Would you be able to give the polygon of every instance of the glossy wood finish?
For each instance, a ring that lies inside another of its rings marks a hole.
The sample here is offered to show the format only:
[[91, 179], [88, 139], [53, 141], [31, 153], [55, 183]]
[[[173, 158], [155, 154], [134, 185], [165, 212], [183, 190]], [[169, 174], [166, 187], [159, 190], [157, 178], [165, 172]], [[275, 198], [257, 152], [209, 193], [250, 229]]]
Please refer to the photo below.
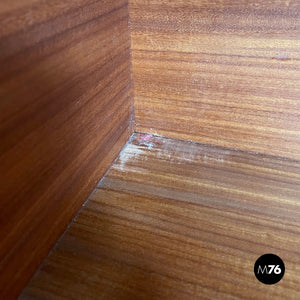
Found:
[[133, 102], [130, 69], [130, 37], [128, 27], [128, 4], [126, 0], [106, 1], [57, 1], [25, 0], [27, 1], [1, 1], [0, 6], [0, 133], [1, 137], [0, 152], [1, 195], [0, 210], [0, 298], [5, 300], [15, 298], [60, 236], [124, 145], [132, 133]]
[[[300, 299], [300, 202], [300, 162], [188, 142], [136, 134], [106, 176], [100, 183], [78, 216], [22, 294], [20, 299], [211, 299]], [[282, 280], [274, 286], [263, 285], [255, 277], [253, 271], [254, 263], [259, 256], [269, 252], [277, 254], [284, 260], [286, 272]]]
[[300, 159], [300, 107], [299, 103], [300, 61], [300, 2], [296, 0], [287, 1], [283, 0], [265, 1], [189, 0], [166, 1], [160, 0], [130, 0], [130, 12], [132, 31], [133, 74], [137, 131], [157, 133], [164, 136], [189, 140]]

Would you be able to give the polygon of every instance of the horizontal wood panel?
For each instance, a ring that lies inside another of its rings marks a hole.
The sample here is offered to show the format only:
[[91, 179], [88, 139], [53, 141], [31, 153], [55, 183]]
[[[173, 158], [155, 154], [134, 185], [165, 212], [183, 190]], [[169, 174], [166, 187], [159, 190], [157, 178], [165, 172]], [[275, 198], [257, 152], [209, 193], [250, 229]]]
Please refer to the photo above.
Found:
[[122, 0], [112, 1], [63, 1], [27, 1], [0, 3], [0, 61], [1, 67], [0, 82], [1, 110], [0, 129], [1, 142], [0, 147], [1, 184], [0, 227], [1, 246], [0, 251], [0, 298], [7, 299], [15, 298], [76, 213], [117, 155], [133, 131], [133, 103], [131, 77], [130, 40], [128, 25], [128, 2]]
[[300, 92], [299, 88], [300, 74], [300, 30], [300, 8], [299, 1], [168, 1], [152, 0], [147, 2], [140, 0], [130, 0], [130, 12], [132, 28], [132, 45], [135, 106], [137, 131], [155, 133], [160, 135], [259, 152], [300, 159]]
[[[135, 134], [107, 175], [100, 183], [85, 206], [21, 295], [20, 299], [246, 299], [298, 299], [300, 295], [299, 276], [300, 250], [300, 165], [298, 161], [257, 154], [218, 147], [146, 135]], [[257, 258], [266, 253], [278, 254], [285, 263], [285, 274], [281, 281], [271, 286], [260, 283], [254, 276], [253, 267]]]

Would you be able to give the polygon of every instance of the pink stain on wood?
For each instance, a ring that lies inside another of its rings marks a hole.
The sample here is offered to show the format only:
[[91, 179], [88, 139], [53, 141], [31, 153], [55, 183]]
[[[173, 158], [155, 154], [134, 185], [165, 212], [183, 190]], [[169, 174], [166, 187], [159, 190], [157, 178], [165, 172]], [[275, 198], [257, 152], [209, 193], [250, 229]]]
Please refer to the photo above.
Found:
[[162, 143], [159, 139], [155, 138], [152, 134], [145, 134], [141, 135], [137, 138], [136, 139], [140, 145], [145, 145], [149, 146], [150, 145], [154, 146], [154, 144], [161, 145], [162, 145]]
[[140, 141], [150, 141], [152, 139], [152, 135], [148, 134], [144, 134], [146, 135], [142, 135], [137, 139]]

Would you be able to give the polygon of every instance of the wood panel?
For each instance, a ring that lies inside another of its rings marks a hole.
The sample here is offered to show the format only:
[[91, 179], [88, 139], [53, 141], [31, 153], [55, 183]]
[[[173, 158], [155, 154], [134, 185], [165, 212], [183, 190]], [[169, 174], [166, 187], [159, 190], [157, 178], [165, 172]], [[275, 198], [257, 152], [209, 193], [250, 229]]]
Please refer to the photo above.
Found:
[[300, 2], [291, 0], [260, 1], [194, 0], [186, 1], [130, 0], [130, 10], [132, 37], [133, 72], [137, 131], [155, 133], [160, 135], [259, 152], [300, 159], [300, 106], [299, 102], [300, 60]]
[[[300, 258], [300, 162], [262, 155], [164, 138], [143, 136], [136, 134], [94, 192], [73, 223], [21, 295], [21, 299], [192, 299], [300, 299], [299, 274]], [[286, 271], [281, 281], [273, 286], [261, 284], [254, 276], [253, 267], [257, 257], [270, 252], [279, 255], [285, 263]]]
[[133, 103], [131, 78], [130, 39], [128, 27], [128, 4], [126, 0], [106, 1], [75, 0], [56, 1], [25, 0], [27, 1], [1, 1], [0, 6], [0, 63], [1, 67], [0, 82], [0, 133], [1, 137], [0, 152], [1, 180], [0, 225], [0, 299], [14, 299], [18, 294], [57, 240], [115, 158], [132, 133]]

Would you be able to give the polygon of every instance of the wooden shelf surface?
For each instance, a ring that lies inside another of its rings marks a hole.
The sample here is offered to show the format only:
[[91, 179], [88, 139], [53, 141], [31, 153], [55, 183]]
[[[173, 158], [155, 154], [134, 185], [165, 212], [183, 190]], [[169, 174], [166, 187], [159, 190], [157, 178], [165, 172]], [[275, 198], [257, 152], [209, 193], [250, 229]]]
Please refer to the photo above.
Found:
[[[299, 161], [177, 140], [136, 133], [127, 145], [66, 232], [21, 295], [19, 299], [274, 299], [300, 299], [300, 165]], [[264, 285], [255, 278], [253, 269], [256, 259], [264, 253], [273, 253], [281, 257], [285, 264], [285, 274], [281, 281], [274, 285]]]

